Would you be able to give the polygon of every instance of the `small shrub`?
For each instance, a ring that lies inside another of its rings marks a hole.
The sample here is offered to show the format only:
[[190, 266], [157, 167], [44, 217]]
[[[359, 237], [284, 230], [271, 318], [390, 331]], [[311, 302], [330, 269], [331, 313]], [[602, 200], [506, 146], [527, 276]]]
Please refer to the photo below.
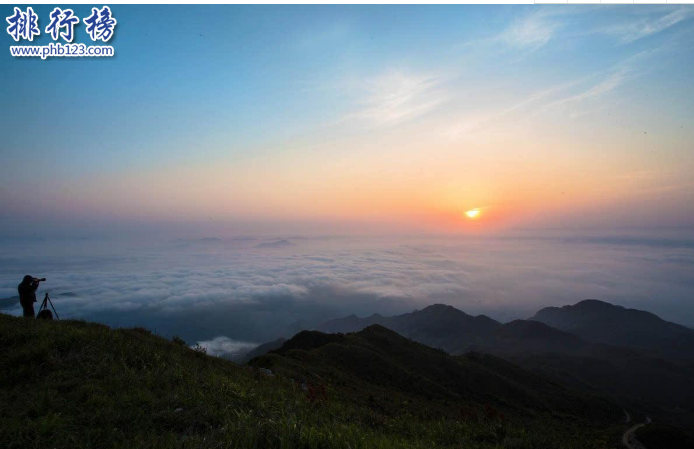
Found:
[[203, 347], [197, 343], [191, 348], [191, 349], [197, 353], [204, 355], [208, 354], [207, 353], [207, 351], [205, 347]]

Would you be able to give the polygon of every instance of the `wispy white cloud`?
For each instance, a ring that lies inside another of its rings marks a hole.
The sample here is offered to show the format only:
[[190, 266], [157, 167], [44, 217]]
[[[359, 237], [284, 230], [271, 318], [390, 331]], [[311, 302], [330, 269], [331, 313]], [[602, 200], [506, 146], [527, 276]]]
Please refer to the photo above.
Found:
[[376, 126], [391, 126], [424, 115], [442, 103], [444, 97], [439, 88], [443, 78], [430, 75], [419, 75], [396, 71], [382, 75], [370, 80], [366, 81], [362, 98], [356, 111], [345, 116], [343, 120], [356, 120], [363, 121]]
[[549, 15], [542, 13], [536, 13], [521, 18], [513, 22], [510, 26], [494, 39], [515, 48], [532, 49], [537, 49], [548, 43], [552, 38], [556, 31], [560, 26], [559, 22], [552, 19]]
[[456, 120], [451, 124], [444, 128], [441, 134], [446, 138], [455, 139], [468, 135], [469, 136], [512, 121], [527, 119], [551, 111], [566, 113], [573, 119], [618, 104], [621, 100], [613, 98], [608, 102], [598, 101], [632, 80], [647, 73], [656, 57], [661, 57], [669, 48], [664, 45], [635, 53], [606, 70], [562, 83], [533, 93], [521, 100], [495, 109], [474, 112]]
[[604, 95], [620, 86], [626, 78], [628, 72], [626, 68], [622, 68], [614, 72], [610, 73], [596, 83], [584, 90], [580, 92], [551, 102], [545, 105], [541, 109], [542, 112], [550, 108], [561, 106], [567, 106], [573, 104], [580, 103], [590, 99]]
[[542, 101], [551, 98], [575, 85], [581, 81], [576, 80], [561, 84], [535, 92], [520, 101], [499, 110], [491, 111], [471, 117], [459, 119], [443, 133], [447, 138], [457, 138], [465, 134], [482, 131], [505, 119], [509, 119], [535, 109], [539, 106], [543, 105]]
[[486, 53], [509, 49], [518, 50], [534, 51], [549, 43], [564, 24], [559, 17], [575, 10], [562, 10], [562, 14], [546, 9], [536, 9], [533, 13], [524, 15], [515, 19], [506, 27], [499, 32], [489, 36], [470, 40], [456, 46], [466, 51], [483, 49]]
[[[565, 37], [579, 38], [594, 34], [610, 35], [616, 38], [620, 44], [626, 44], [661, 32], [679, 23], [694, 17], [694, 7], [686, 6], [665, 9], [661, 8], [646, 10], [636, 15], [627, 15], [628, 20], [623, 19], [624, 15], [619, 16], [618, 22], [590, 30], [586, 29], [572, 18], [590, 13], [595, 13], [596, 9], [583, 6], [574, 8], [550, 9], [546, 8], [536, 9], [533, 13], [524, 15], [515, 19], [504, 29], [500, 32], [488, 37], [468, 41], [458, 46], [467, 50], [471, 48], [483, 48], [489, 52], [495, 45], [501, 48], [518, 50], [533, 51], [541, 48], [553, 41], [561, 40], [560, 32], [564, 31]], [[599, 11], [605, 11], [604, 7]]]
[[[646, 63], [653, 60], [654, 57], [663, 53], [665, 47], [658, 47], [652, 49], [641, 51], [623, 60], [601, 75], [594, 76], [595, 81], [581, 91], [572, 93], [562, 98], [555, 99], [538, 108], [536, 115], [556, 107], [567, 107], [576, 106], [604, 96], [617, 89], [624, 84], [642, 75], [646, 70]], [[586, 111], [574, 111], [570, 113], [572, 117], [583, 115]]]
[[694, 16], [694, 8], [683, 6], [665, 13], [652, 14], [645, 17], [639, 17], [638, 19], [601, 28], [596, 32], [615, 36], [621, 44], [626, 44], [658, 33]]

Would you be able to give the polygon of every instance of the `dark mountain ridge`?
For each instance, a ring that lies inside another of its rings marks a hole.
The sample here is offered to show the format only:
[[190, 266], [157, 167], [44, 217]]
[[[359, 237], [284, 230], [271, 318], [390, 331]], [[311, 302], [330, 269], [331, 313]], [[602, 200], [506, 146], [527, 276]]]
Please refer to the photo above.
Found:
[[[337, 329], [341, 331], [359, 329], [376, 321], [383, 326], [421, 343], [455, 354], [472, 351], [496, 355], [552, 380], [579, 388], [603, 392], [632, 407], [645, 407], [655, 415], [664, 416], [680, 424], [694, 426], [694, 386], [690, 379], [694, 378], [694, 364], [664, 357], [641, 349], [591, 341], [569, 332], [552, 327], [542, 322], [533, 320], [517, 320], [502, 324], [483, 316], [473, 317], [450, 306], [434, 305], [419, 311], [392, 317], [373, 316], [363, 319], [354, 316], [332, 321], [318, 327], [322, 330]], [[610, 310], [611, 305], [603, 303], [597, 306]]]
[[378, 324], [394, 331], [401, 335], [432, 347], [441, 349], [449, 353], [458, 354], [467, 351], [471, 342], [475, 341], [481, 336], [487, 335], [499, 327], [500, 323], [484, 315], [475, 316], [469, 315], [449, 305], [435, 304], [423, 309], [408, 313], [391, 317], [386, 317], [376, 314], [366, 318], [362, 318], [352, 315], [345, 318], [332, 320], [317, 326], [316, 330], [329, 333], [338, 333], [357, 332], [371, 325]]
[[358, 332], [346, 334], [328, 334], [316, 331], [302, 331], [279, 348], [253, 360], [252, 365], [266, 368], [305, 383], [327, 384], [358, 403], [375, 407], [387, 414], [397, 414], [408, 408], [410, 414], [422, 409], [445, 416], [455, 416], [463, 405], [481, 410], [490, 406], [521, 419], [547, 414], [573, 419], [606, 421], [617, 420], [623, 413], [617, 405], [597, 396], [579, 392], [549, 381], [492, 355], [472, 353], [461, 356], [454, 356], [408, 339], [391, 330], [379, 325], [372, 325]]
[[601, 301], [589, 299], [573, 305], [559, 307], [547, 307], [537, 312], [530, 320], [538, 321], [573, 334], [590, 341], [629, 347], [674, 360], [694, 360], [694, 330], [684, 326], [663, 320], [656, 315], [646, 311], [631, 309]]

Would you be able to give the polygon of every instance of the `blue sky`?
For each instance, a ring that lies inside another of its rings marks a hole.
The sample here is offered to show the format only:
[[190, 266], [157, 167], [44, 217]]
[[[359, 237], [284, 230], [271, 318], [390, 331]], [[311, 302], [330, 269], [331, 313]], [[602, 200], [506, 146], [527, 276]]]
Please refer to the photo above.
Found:
[[[0, 205], [4, 211], [0, 225], [5, 232], [25, 232], [28, 226], [57, 228], [97, 220], [165, 225], [213, 223], [222, 228], [236, 222], [239, 230], [254, 230], [255, 223], [354, 222], [355, 229], [376, 224], [447, 232], [458, 229], [577, 224], [589, 226], [694, 226], [690, 173], [694, 166], [694, 90], [690, 79], [694, 68], [694, 8], [686, 6], [328, 6], [112, 6], [118, 25], [110, 42], [117, 54], [112, 58], [54, 58], [46, 60], [11, 57], [7, 48], [15, 42], [3, 33], [0, 77], [3, 87]], [[52, 43], [44, 31], [52, 6], [35, 6], [42, 34], [32, 45]], [[483, 211], [477, 224], [466, 223], [461, 213], [474, 207]], [[74, 42], [92, 44], [80, 22]], [[90, 5], [71, 7], [82, 20], [89, 15]], [[12, 6], [2, 6], [5, 17], [12, 15]]]

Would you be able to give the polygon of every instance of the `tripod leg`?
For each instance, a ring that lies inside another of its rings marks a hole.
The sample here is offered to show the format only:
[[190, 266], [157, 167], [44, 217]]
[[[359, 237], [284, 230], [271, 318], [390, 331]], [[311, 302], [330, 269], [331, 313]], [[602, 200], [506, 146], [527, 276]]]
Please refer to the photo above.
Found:
[[55, 315], [58, 320], [60, 319], [54, 306], [49, 297], [48, 299], [49, 304], [50, 302], [51, 308], [52, 308]]

